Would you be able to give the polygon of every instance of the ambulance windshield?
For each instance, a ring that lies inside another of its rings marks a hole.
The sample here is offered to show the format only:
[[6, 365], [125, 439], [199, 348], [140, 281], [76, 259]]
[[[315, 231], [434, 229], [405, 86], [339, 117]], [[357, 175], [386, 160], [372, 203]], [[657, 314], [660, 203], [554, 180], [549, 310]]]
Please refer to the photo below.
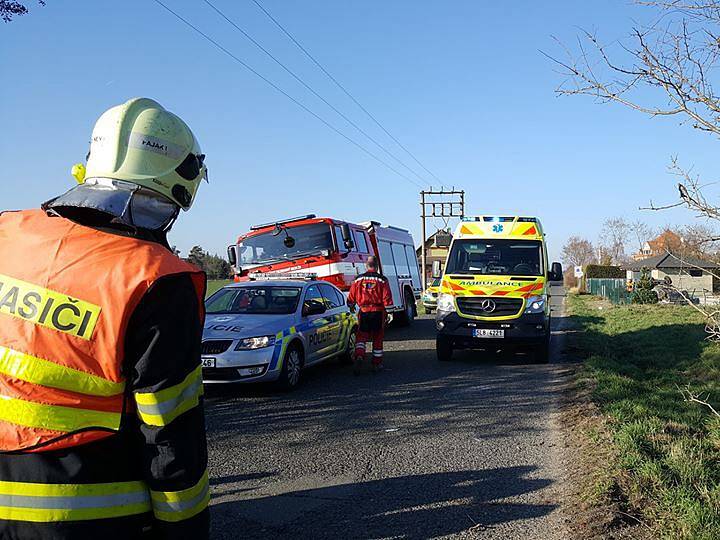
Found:
[[446, 274], [504, 275], [513, 276], [542, 276], [544, 272], [543, 266], [542, 245], [540, 241], [495, 240], [489, 239], [475, 240], [471, 239], [461, 239], [453, 242], [445, 271]]
[[[285, 261], [291, 261], [303, 256], [316, 255], [327, 255], [334, 250], [331, 230], [329, 225], [324, 223], [283, 227], [278, 231], [267, 232], [246, 238], [238, 245], [238, 266], [243, 267]], [[286, 241], [290, 237], [294, 241]]]

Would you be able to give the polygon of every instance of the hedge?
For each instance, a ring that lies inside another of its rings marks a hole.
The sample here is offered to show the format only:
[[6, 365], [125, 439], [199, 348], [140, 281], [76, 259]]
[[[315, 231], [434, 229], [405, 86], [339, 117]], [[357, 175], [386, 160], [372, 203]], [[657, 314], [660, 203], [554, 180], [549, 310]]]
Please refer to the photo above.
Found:
[[626, 273], [620, 266], [601, 265], [592, 264], [586, 266], [584, 274], [586, 278], [625, 278]]

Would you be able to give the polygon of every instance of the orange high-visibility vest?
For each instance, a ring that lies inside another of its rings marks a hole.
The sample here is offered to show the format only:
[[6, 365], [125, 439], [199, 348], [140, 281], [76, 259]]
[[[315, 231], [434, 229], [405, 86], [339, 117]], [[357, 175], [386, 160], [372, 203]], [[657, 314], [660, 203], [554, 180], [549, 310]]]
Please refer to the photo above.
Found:
[[126, 330], [131, 316], [142, 298], [157, 280], [165, 276], [188, 273], [194, 282], [202, 319], [205, 276], [196, 267], [183, 261], [158, 244], [98, 231], [59, 217], [50, 217], [40, 210], [0, 213], [0, 451], [38, 451], [76, 446], [112, 435], [119, 430], [123, 413], [132, 412], [131, 400], [127, 401], [122, 368]]

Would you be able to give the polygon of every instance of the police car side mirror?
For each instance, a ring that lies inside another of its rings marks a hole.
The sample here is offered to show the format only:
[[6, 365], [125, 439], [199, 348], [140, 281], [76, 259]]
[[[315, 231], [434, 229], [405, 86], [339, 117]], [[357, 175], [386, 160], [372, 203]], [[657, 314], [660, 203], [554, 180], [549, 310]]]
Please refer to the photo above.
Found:
[[311, 300], [306, 302], [303, 308], [303, 315], [306, 316], [317, 315], [325, 313], [327, 310], [326, 306], [323, 303], [316, 300]]

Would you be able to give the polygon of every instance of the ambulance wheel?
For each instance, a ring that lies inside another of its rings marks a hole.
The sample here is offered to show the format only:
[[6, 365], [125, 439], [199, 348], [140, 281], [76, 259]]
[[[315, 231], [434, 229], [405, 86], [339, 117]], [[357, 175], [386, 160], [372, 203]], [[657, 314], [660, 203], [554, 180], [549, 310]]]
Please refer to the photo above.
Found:
[[536, 347], [533, 353], [535, 363], [540, 364], [545, 364], [549, 363], [550, 355], [550, 340], [548, 336], [548, 339]]
[[283, 360], [281, 372], [276, 384], [281, 390], [288, 391], [294, 390], [298, 385], [300, 381], [304, 359], [302, 348], [296, 343], [292, 343], [286, 350]]
[[451, 361], [453, 354], [453, 350], [452, 341], [447, 338], [439, 335], [436, 339], [436, 349], [437, 359], [444, 362]]
[[352, 364], [354, 361], [354, 356], [356, 344], [357, 327], [353, 327], [350, 332], [347, 342], [347, 346], [345, 351], [340, 357], [341, 363], [346, 364]]

